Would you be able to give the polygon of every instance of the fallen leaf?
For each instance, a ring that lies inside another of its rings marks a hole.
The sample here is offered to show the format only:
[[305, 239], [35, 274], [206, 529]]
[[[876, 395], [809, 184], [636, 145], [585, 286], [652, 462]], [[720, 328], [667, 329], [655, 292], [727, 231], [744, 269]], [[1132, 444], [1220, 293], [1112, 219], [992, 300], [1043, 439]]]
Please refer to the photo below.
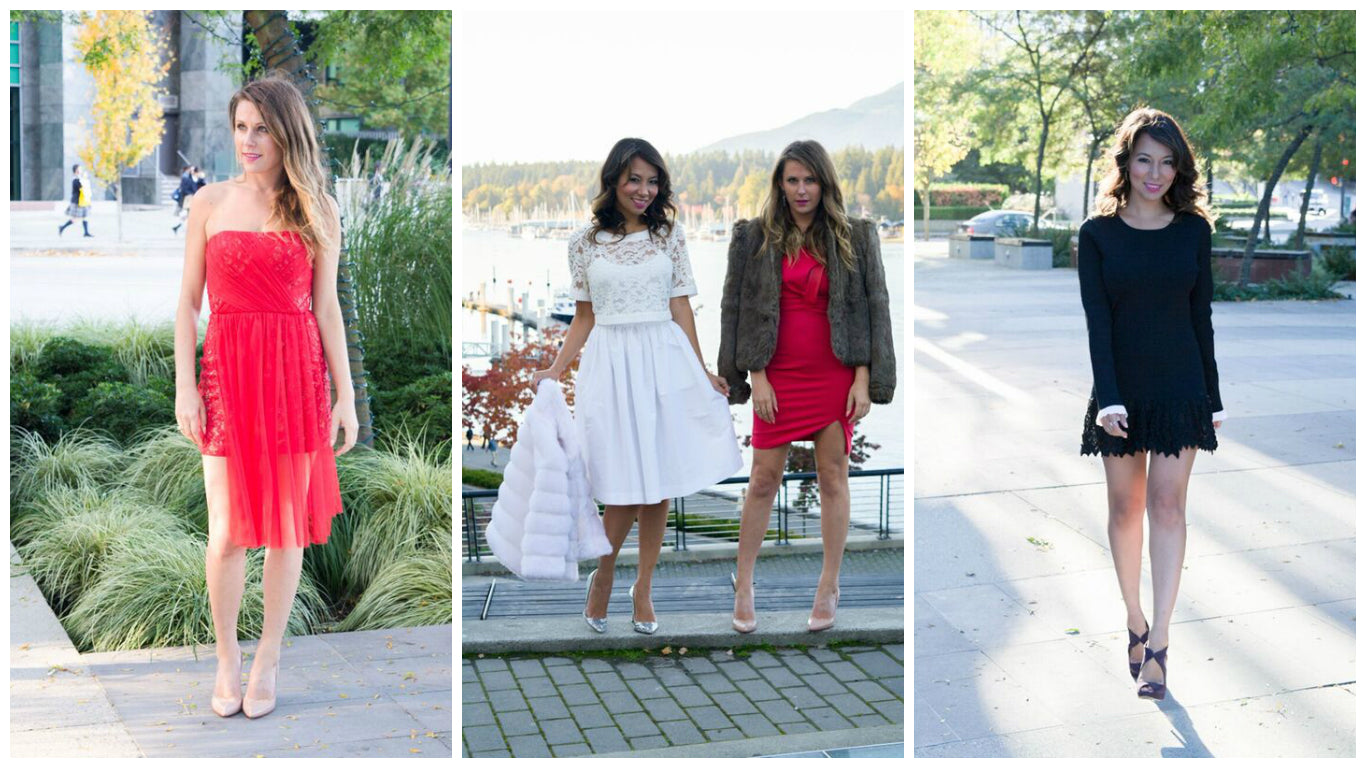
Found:
[[1079, 629], [1075, 628], [1069, 628], [1065, 630], [1065, 634], [1072, 635], [1080, 635]]
[[685, 647], [681, 648], [680, 648], [679, 652], [681, 655], [685, 655], [688, 653], [688, 649]]
[[402, 680], [416, 680], [416, 673], [409, 671], [411, 672], [406, 672], [403, 676]]
[[413, 747], [415, 748], [410, 748], [410, 753], [416, 754], [420, 754], [423, 750]]
[[345, 693], [339, 693], [339, 698], [344, 699], [348, 699], [349, 695]]
[[29, 650], [30, 647], [30, 643], [25, 643], [20, 646], [19, 647], [20, 650]]
[[672, 653], [672, 648], [667, 646], [659, 651], [664, 655], [668, 655]]

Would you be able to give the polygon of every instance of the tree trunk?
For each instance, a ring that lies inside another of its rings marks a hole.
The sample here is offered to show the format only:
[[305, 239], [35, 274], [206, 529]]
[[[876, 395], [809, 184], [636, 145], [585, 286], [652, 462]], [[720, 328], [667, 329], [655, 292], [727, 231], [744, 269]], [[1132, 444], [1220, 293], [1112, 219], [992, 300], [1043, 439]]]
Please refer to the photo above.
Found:
[[1039, 229], [1039, 223], [1041, 212], [1042, 168], [1044, 160], [1046, 145], [1050, 129], [1049, 120], [1045, 117], [1042, 121], [1042, 129], [1036, 159], [1035, 181], [1034, 190], [1035, 194], [1033, 224], [1033, 234], [1037, 236]]
[[[244, 19], [260, 48], [264, 67], [267, 71], [277, 70], [287, 74], [304, 95], [316, 122], [317, 106], [311, 98], [316, 83], [289, 25], [284, 11], [244, 11]], [[358, 422], [357, 443], [373, 446], [374, 432], [364, 355], [351, 273], [351, 264], [345, 248], [345, 234], [343, 229], [337, 277], [337, 293], [344, 324], [348, 358]], [[321, 142], [323, 128], [318, 124], [318, 133], [324, 154], [326, 145]]]
[[1083, 189], [1083, 202], [1081, 215], [1083, 220], [1089, 216], [1089, 211], [1090, 195], [1091, 191], [1094, 160], [1101, 141], [1100, 139], [1093, 139], [1088, 148], [1087, 160], [1085, 178]]
[[930, 238], [930, 198], [931, 194], [930, 187], [928, 180], [921, 194], [922, 198], [922, 211], [923, 229], [922, 236], [927, 242]]
[[1307, 180], [1301, 204], [1298, 225], [1294, 241], [1296, 249], [1303, 249], [1307, 215], [1310, 205], [1310, 201], [1317, 174], [1319, 170], [1323, 151], [1323, 135], [1321, 131], [1317, 134]]
[[1246, 286], [1250, 281], [1257, 236], [1264, 222], [1269, 222], [1269, 209], [1273, 191], [1288, 164], [1313, 129], [1311, 125], [1306, 125], [1299, 131], [1280, 157], [1267, 182], [1245, 245], [1240, 269], [1239, 286]]

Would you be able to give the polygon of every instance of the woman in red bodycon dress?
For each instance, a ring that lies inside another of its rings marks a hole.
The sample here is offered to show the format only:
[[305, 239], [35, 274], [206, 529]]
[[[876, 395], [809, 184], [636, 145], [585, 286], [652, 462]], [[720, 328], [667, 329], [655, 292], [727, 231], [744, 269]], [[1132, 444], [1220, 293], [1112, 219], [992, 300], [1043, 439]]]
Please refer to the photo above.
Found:
[[[232, 99], [228, 109], [241, 176], [199, 190], [188, 219], [184, 270], [175, 332], [176, 416], [181, 432], [201, 449], [209, 518], [206, 574], [219, 663], [210, 706], [220, 716], [262, 717], [273, 709], [282, 642], [300, 576], [303, 547], [328, 540], [331, 518], [342, 511], [333, 450], [339, 429], [346, 432], [341, 454], [355, 443], [357, 423], [341, 314], [336, 292], [340, 230], [336, 204], [326, 192], [326, 177], [312, 120], [299, 90], [288, 81], [271, 77], [246, 84]], [[267, 547], [263, 573], [264, 620], [245, 695], [241, 692], [237, 618], [243, 593], [247, 547]], [[198, 318], [206, 283], [211, 311], [198, 384], [194, 363]], [[328, 372], [337, 392], [337, 403], [330, 404]]]
[[761, 219], [737, 222], [731, 244], [722, 305], [722, 338], [718, 369], [731, 385], [731, 402], [744, 402], [752, 389], [744, 382], [746, 373], [753, 377], [754, 418], [752, 472], [742, 512], [737, 558], [733, 627], [744, 634], [756, 628], [752, 575], [791, 442], [813, 439], [820, 495], [823, 566], [808, 624], [812, 632], [832, 627], [839, 595], [838, 578], [849, 522], [848, 458], [854, 425], [868, 413], [871, 403], [890, 403], [895, 385], [895, 367], [888, 302], [876, 227], [871, 221], [847, 218], [834, 166], [825, 150], [813, 140], [789, 144], [778, 160]]

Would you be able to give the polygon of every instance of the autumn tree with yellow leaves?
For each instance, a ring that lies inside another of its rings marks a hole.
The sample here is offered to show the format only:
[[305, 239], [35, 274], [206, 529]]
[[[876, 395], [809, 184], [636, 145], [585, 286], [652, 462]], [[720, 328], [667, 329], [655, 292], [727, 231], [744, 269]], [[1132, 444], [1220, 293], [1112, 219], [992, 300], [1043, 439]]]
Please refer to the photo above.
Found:
[[163, 127], [163, 111], [159, 98], [164, 92], [161, 84], [171, 64], [166, 45], [156, 33], [148, 11], [115, 10], [83, 15], [74, 46], [94, 82], [94, 95], [91, 107], [92, 125], [78, 154], [83, 164], [95, 178], [114, 188], [118, 209], [118, 237], [121, 241], [122, 200], [120, 178], [123, 172], [148, 156], [161, 142]]

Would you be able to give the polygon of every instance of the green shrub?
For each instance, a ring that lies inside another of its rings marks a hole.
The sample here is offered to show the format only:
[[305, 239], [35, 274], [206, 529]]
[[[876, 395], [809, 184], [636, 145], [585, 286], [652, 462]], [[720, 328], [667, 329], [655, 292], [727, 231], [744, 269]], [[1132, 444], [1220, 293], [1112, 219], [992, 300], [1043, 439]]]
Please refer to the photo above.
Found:
[[449, 461], [439, 463], [418, 439], [410, 437], [401, 445], [396, 445], [392, 451], [366, 452], [348, 474], [348, 490], [359, 497], [364, 516], [356, 530], [347, 571], [348, 582], [363, 592], [379, 572], [389, 564], [416, 552], [449, 549], [452, 535], [452, 475]]
[[22, 369], [11, 376], [11, 426], [35, 432], [48, 441], [57, 441], [65, 425], [60, 409], [61, 391], [55, 384], [39, 380], [28, 370]]
[[422, 434], [424, 443], [431, 449], [444, 444], [448, 452], [451, 439], [453, 382], [452, 372], [448, 368], [432, 375], [424, 376], [396, 389], [390, 390], [376, 388], [374, 395], [375, 424], [381, 438], [387, 441], [387, 435], [405, 432], [414, 432]]
[[[351, 261], [361, 331], [369, 346], [410, 347], [420, 354], [433, 355], [446, 361], [445, 369], [450, 370], [452, 295], [452, 190], [447, 170], [433, 161], [431, 144], [420, 140], [408, 145], [398, 140], [388, 147], [382, 160], [391, 188], [380, 200], [367, 203], [345, 230], [347, 254]], [[415, 379], [400, 380], [400, 386]]]
[[115, 359], [112, 348], [88, 344], [67, 336], [57, 336], [46, 342], [34, 368], [34, 375], [40, 380], [50, 382], [58, 386], [62, 393], [60, 404], [61, 410], [69, 423], [79, 423], [69, 418], [76, 402], [101, 383], [128, 382], [128, 369]]
[[1235, 282], [1228, 282], [1216, 280], [1214, 288], [1214, 301], [1300, 300], [1336, 300], [1344, 297], [1332, 290], [1333, 284], [1337, 282], [1337, 278], [1316, 267], [1308, 276], [1293, 275], [1259, 284], [1250, 284], [1246, 286], [1240, 286]]
[[135, 435], [148, 429], [162, 427], [175, 421], [174, 401], [158, 391], [123, 382], [106, 382], [97, 385], [74, 404], [70, 417], [71, 422], [83, 424], [90, 428], [106, 431], [122, 444], [129, 444]]
[[462, 467], [462, 484], [487, 489], [498, 489], [504, 478], [501, 473], [480, 469], [471, 469]]
[[107, 491], [60, 489], [36, 503], [38, 511], [27, 517], [23, 537], [27, 542], [17, 548], [25, 565], [43, 591], [55, 611], [61, 615], [95, 581], [109, 548], [118, 540], [152, 529], [177, 530], [181, 525], [172, 515], [130, 492], [112, 493]]
[[1048, 240], [1052, 243], [1053, 255], [1053, 267], [1058, 268], [1071, 266], [1071, 240], [1075, 233], [1072, 229], [1064, 227], [1042, 229], [1030, 236]]
[[[81, 652], [121, 650], [214, 643], [214, 632], [205, 574], [206, 539], [178, 530], [146, 529], [114, 541], [94, 584], [84, 591], [63, 623]], [[245, 585], [238, 624], [239, 639], [258, 637], [263, 623], [262, 570], [265, 548], [248, 550]], [[314, 585], [306, 578], [301, 578], [287, 625], [287, 633], [300, 636], [317, 630], [324, 618], [324, 605]]]
[[81, 320], [68, 327], [66, 333], [87, 343], [109, 348], [115, 360], [127, 369], [130, 383], [145, 385], [151, 377], [174, 379], [174, 324], [169, 322], [150, 324], [131, 318], [121, 323]]
[[348, 631], [448, 624], [453, 621], [453, 570], [451, 549], [423, 552], [405, 557], [388, 565], [377, 573], [354, 609], [337, 627], [338, 631]]
[[[987, 206], [942, 206], [930, 208], [930, 221], [958, 221], [970, 219], [974, 216], [993, 209]], [[915, 205], [912, 212], [914, 222], [920, 222], [924, 221], [924, 211], [919, 205]]]
[[1355, 246], [1323, 246], [1320, 253], [1320, 261], [1325, 272], [1339, 280], [1355, 281]]
[[9, 333], [10, 339], [10, 371], [14, 372], [34, 365], [40, 356], [45, 345], [57, 332], [51, 323], [18, 322], [11, 325]]
[[975, 183], [943, 183], [930, 186], [931, 208], [938, 206], [967, 206], [987, 208], [1000, 205], [1010, 192], [1006, 184]]
[[21, 514], [33, 500], [58, 488], [95, 488], [114, 484], [126, 465], [126, 459], [115, 442], [92, 431], [80, 428], [67, 431], [56, 443], [49, 444], [36, 433], [21, 429], [11, 431], [10, 506], [12, 515]]
[[394, 392], [421, 379], [452, 372], [450, 356], [422, 350], [410, 345], [388, 343], [382, 339], [366, 340], [365, 347], [365, 366], [371, 383], [372, 395], [376, 392]]
[[181, 434], [176, 426], [168, 426], [148, 432], [144, 439], [126, 453], [130, 460], [123, 482], [147, 495], [153, 502], [169, 511], [190, 530], [208, 536], [208, 518], [203, 471], [202, 456], [197, 446]]

